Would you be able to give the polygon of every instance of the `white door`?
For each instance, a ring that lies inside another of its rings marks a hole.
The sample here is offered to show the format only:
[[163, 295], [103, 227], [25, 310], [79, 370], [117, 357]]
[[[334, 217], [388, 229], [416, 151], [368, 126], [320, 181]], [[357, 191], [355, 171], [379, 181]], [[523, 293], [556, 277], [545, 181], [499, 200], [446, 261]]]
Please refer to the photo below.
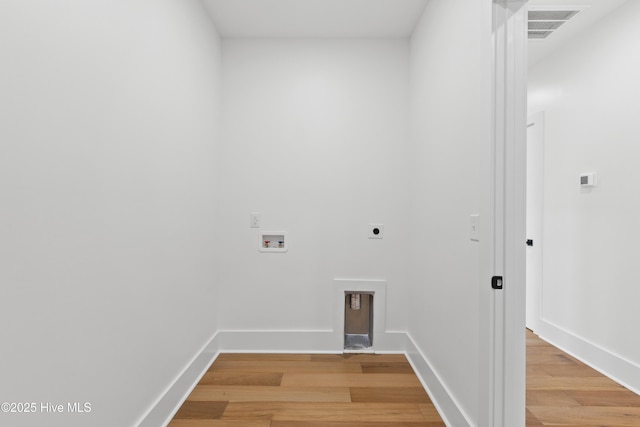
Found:
[[541, 316], [542, 277], [542, 253], [543, 243], [542, 238], [543, 216], [544, 161], [544, 114], [540, 112], [529, 117], [527, 129], [527, 165], [526, 230], [527, 243], [526, 256], [526, 327], [537, 332]]

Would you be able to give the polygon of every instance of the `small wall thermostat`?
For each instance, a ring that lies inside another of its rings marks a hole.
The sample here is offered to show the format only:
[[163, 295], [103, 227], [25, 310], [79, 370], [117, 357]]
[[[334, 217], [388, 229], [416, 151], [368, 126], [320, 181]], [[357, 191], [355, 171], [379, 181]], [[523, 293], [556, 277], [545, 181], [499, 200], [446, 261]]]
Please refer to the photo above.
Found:
[[596, 183], [595, 180], [595, 173], [586, 173], [580, 175], [580, 186], [583, 187], [595, 187]]

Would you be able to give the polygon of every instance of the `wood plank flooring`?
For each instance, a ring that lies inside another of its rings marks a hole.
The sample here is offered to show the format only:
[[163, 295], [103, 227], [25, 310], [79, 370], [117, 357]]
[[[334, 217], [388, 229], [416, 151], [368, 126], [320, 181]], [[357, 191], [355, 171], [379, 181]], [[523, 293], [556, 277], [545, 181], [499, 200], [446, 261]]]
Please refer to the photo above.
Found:
[[640, 396], [639, 396], [539, 338], [527, 329], [527, 419], [527, 426], [553, 426], [576, 427], [602, 426], [611, 427], [640, 427]]
[[345, 355], [237, 354], [221, 354], [197, 385], [170, 423], [169, 427], [290, 427], [297, 426], [320, 427], [391, 427], [441, 427], [445, 425], [404, 355], [382, 355], [360, 354]]
[[[405, 357], [400, 355], [221, 354], [184, 403], [168, 427], [362, 427], [366, 426], [377, 427], [440, 427], [444, 424]], [[640, 427], [640, 397], [527, 331], [527, 426], [570, 427]]]

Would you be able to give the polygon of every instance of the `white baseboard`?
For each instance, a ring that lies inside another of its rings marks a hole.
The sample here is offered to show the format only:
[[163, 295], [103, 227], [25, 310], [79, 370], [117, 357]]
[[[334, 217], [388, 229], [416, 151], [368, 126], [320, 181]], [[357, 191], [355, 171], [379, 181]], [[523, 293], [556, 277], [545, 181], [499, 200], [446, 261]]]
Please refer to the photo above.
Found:
[[166, 426], [171, 420], [177, 411], [201, 378], [217, 357], [219, 353], [219, 349], [218, 334], [216, 333], [211, 339], [196, 355], [185, 367], [181, 373], [165, 391], [161, 395], [156, 402], [151, 408], [141, 419], [137, 425], [139, 427], [153, 427]]
[[339, 343], [336, 343], [333, 331], [317, 330], [279, 331], [268, 330], [260, 331], [238, 330], [218, 331], [221, 352], [256, 353], [309, 353], [313, 352], [320, 353], [337, 353]]
[[464, 427], [471, 427], [473, 424], [457, 403], [455, 399], [428, 360], [413, 340], [411, 336], [407, 332], [406, 337], [406, 355], [414, 370], [447, 426]]
[[[330, 329], [319, 331], [219, 331], [185, 367], [182, 372], [157, 400], [155, 404], [140, 420], [138, 427], [151, 427], [166, 426], [220, 352], [321, 353], [339, 354], [343, 352], [342, 341], [336, 339], [336, 333]], [[448, 426], [472, 426], [470, 419], [463, 411], [427, 358], [407, 332], [384, 332], [374, 335], [374, 348], [376, 353], [404, 353], [443, 419]], [[540, 337], [573, 356], [636, 393], [640, 394], [640, 366], [639, 366], [549, 322], [542, 321], [539, 329], [535, 331]]]
[[572, 333], [546, 320], [542, 319], [539, 325], [539, 329], [534, 331], [541, 338], [622, 385], [639, 395], [640, 393], [640, 366], [595, 344]]
[[[237, 330], [233, 331], [219, 331], [220, 352], [273, 353], [323, 353], [338, 354], [344, 352], [343, 336], [331, 330], [273, 331], [256, 331]], [[390, 352], [403, 353], [406, 333], [402, 332], [385, 332], [374, 334], [373, 341], [374, 352], [381, 353]]]
[[[219, 353], [232, 352], [257, 353], [320, 353], [339, 354], [344, 352], [341, 340], [337, 344], [334, 331], [218, 331], [207, 346], [187, 365], [181, 374], [157, 401], [153, 408], [143, 417], [137, 427], [155, 427], [167, 425]], [[406, 332], [384, 332], [374, 335], [374, 348], [376, 353], [398, 353], [406, 355], [420, 381], [440, 413], [447, 426], [472, 426], [426, 358]]]

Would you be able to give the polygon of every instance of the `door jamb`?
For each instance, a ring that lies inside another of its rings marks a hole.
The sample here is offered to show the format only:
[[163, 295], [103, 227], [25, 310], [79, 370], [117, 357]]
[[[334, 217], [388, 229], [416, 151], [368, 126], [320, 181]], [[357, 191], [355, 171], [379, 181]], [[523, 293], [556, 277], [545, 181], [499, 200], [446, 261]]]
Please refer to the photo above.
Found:
[[[525, 349], [525, 304], [526, 254], [525, 250], [526, 212], [526, 80], [527, 54], [527, 0], [493, 0], [493, 95], [492, 199], [490, 207], [490, 255], [491, 275], [503, 277], [504, 288], [492, 290], [488, 302], [490, 338], [488, 360], [488, 372], [481, 371], [480, 409], [479, 424], [497, 427], [525, 426], [525, 392], [526, 382]], [[489, 282], [483, 282], [482, 286], [490, 286]]]
[[[542, 258], [540, 258], [537, 266], [540, 274], [540, 280], [534, 284], [526, 282], [526, 292], [528, 296], [526, 300], [525, 312], [527, 327], [539, 336], [542, 322], [542, 280], [543, 276], [541, 272], [543, 267]], [[544, 134], [545, 118], [544, 111], [539, 111], [535, 113], [527, 116], [527, 133], [531, 126], [535, 126], [541, 129], [542, 135], [542, 139], [538, 142], [541, 147], [537, 149], [542, 150], [542, 164], [537, 164], [537, 173], [542, 175], [542, 181], [544, 182]], [[538, 236], [538, 241], [534, 241], [534, 245], [539, 248], [544, 248], [544, 220], [541, 229], [542, 234]], [[544, 213], [543, 208], [544, 204], [535, 207], [543, 217]], [[527, 169], [527, 180], [530, 178], [531, 171]], [[527, 138], [527, 151], [531, 143]], [[531, 209], [527, 206], [527, 217]], [[534, 293], [533, 302], [529, 297]], [[529, 159], [527, 159], [527, 168], [529, 167]], [[544, 199], [544, 183], [542, 190]], [[531, 293], [531, 287], [536, 288]], [[527, 270], [532, 266], [526, 265]], [[531, 237], [527, 234], [527, 239]], [[529, 310], [533, 308], [533, 313]]]

